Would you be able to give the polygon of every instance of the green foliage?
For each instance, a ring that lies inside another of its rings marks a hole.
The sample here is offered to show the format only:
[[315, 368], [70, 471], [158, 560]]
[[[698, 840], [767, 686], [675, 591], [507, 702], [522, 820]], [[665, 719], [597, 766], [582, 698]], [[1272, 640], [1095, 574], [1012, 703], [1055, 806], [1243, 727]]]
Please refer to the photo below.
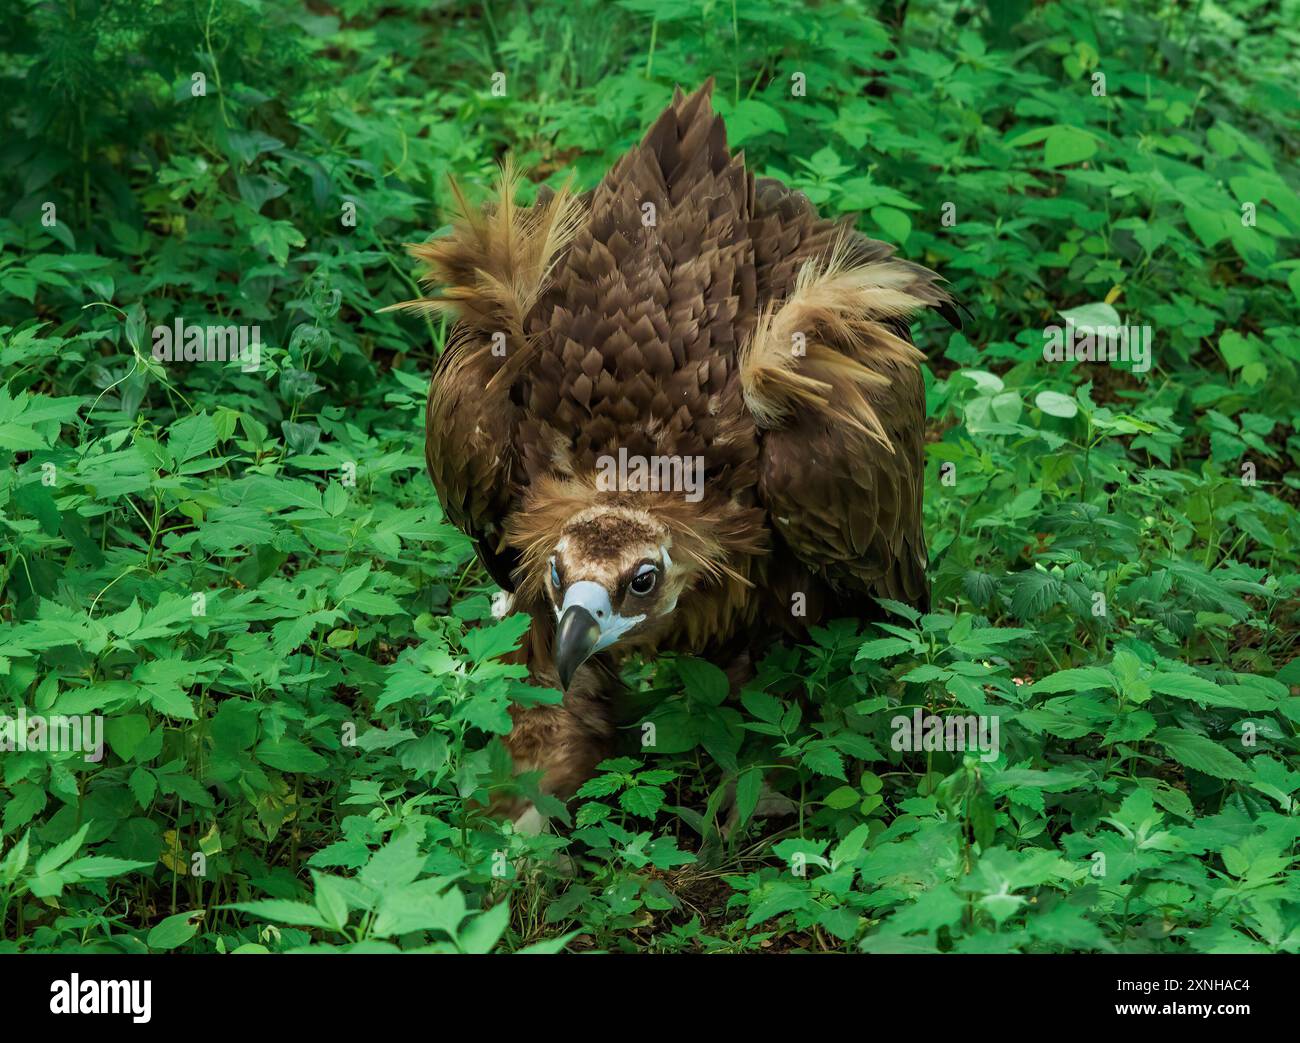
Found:
[[[0, 753], [0, 948], [49, 951], [514, 950], [1300, 951], [1300, 665], [1296, 648], [1300, 599], [1300, 360], [1297, 4], [914, 4], [878, 15], [852, 2], [443, 4], [376, 2], [74, 0], [8, 5], [0, 14], [0, 183], [0, 713], [103, 715], [103, 759], [28, 750]], [[539, 798], [560, 829], [526, 837], [482, 810], [494, 796], [536, 797], [536, 777], [513, 778], [502, 744], [511, 705], [558, 701], [501, 658], [519, 642], [523, 620], [490, 621], [489, 584], [422, 473], [423, 393], [445, 326], [378, 312], [419, 292], [401, 249], [445, 220], [448, 172], [482, 185], [507, 149], [539, 180], [593, 183], [670, 95], [707, 77], [747, 162], [947, 275], [970, 314], [962, 333], [921, 323], [932, 425], [926, 505], [936, 609], [926, 616], [892, 603], [887, 623], [838, 622], [768, 655], [736, 699], [717, 667], [692, 659], [632, 665], [627, 743], [567, 809]], [[1045, 360], [1044, 328], [1066, 322], [1150, 326], [1151, 366]], [[176, 322], [259, 327], [261, 366], [156, 361], [152, 330]], [[998, 721], [993, 754], [899, 748], [900, 725], [915, 712]], [[770, 818], [771, 788], [793, 814]]]

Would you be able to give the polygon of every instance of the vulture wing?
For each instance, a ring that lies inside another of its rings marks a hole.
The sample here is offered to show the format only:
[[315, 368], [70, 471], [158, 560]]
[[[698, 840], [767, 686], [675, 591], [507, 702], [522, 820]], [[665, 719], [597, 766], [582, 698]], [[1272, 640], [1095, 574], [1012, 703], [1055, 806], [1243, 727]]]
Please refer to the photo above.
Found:
[[769, 301], [748, 344], [741, 366], [745, 400], [762, 433], [758, 488], [772, 527], [795, 557], [828, 585], [843, 608], [867, 595], [888, 597], [914, 605], [927, 606], [926, 551], [922, 527], [924, 402], [921, 354], [909, 341], [908, 315], [930, 305], [960, 326], [951, 301], [932, 271], [891, 257], [892, 248], [818, 216], [805, 197], [770, 179], [757, 183], [751, 227], [761, 298]]
[[517, 179], [508, 165], [502, 174], [497, 201], [481, 209], [470, 205], [453, 182], [455, 218], [450, 235], [414, 247], [410, 252], [428, 266], [424, 281], [443, 286], [442, 296], [405, 302], [401, 307], [451, 311], [459, 319], [434, 371], [427, 404], [425, 453], [429, 473], [450, 519], [473, 539], [485, 568], [502, 588], [513, 591], [514, 553], [504, 546], [503, 522], [522, 496], [516, 445], [520, 410], [510, 391], [518, 360], [528, 356], [533, 340], [526, 317], [550, 282], [555, 265], [567, 249], [585, 213], [587, 198], [542, 188], [532, 208], [518, 207], [514, 201]]

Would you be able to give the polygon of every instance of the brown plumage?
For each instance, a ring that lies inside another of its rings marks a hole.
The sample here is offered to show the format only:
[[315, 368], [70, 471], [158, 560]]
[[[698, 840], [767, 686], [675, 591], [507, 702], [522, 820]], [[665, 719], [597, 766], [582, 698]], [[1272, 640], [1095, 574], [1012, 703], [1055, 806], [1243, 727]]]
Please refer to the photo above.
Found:
[[620, 159], [595, 189], [581, 196], [543, 189], [529, 209], [515, 205], [515, 175], [507, 168], [495, 202], [477, 210], [455, 189], [457, 216], [449, 236], [412, 248], [441, 294], [405, 306], [451, 310], [458, 321], [434, 374], [428, 402], [426, 454], [430, 473], [450, 519], [474, 539], [485, 567], [534, 621], [522, 655], [537, 683], [566, 688], [564, 704], [517, 711], [509, 745], [520, 770], [543, 769], [543, 788], [567, 798], [608, 751], [619, 660], [629, 652], [684, 651], [728, 662], [828, 617], [875, 613], [874, 596], [923, 605], [929, 600], [921, 519], [924, 398], [919, 352], [909, 342], [908, 319], [928, 305], [956, 317], [935, 273], [892, 256], [892, 248], [819, 216], [805, 197], [770, 179], [756, 181], [726, 145], [723, 121], [711, 111], [711, 82], [687, 97], [679, 91], [639, 145]]

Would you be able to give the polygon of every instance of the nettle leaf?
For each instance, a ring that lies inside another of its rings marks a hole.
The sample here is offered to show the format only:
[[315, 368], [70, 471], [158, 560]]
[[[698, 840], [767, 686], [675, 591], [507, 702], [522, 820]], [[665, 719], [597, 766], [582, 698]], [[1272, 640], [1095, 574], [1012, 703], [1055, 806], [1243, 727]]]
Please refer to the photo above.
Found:
[[1042, 615], [1055, 605], [1059, 603], [1063, 595], [1063, 586], [1057, 577], [1042, 571], [1033, 569], [1016, 573], [1011, 577], [1012, 589], [1011, 610], [1021, 620], [1029, 620]]
[[627, 788], [619, 796], [619, 805], [631, 814], [649, 818], [654, 816], [663, 805], [665, 801], [664, 791], [655, 786], [638, 785]]
[[1034, 694], [1049, 694], [1070, 691], [1088, 691], [1103, 688], [1113, 688], [1116, 679], [1108, 670], [1097, 667], [1063, 669], [1033, 683], [1032, 690]]
[[919, 653], [920, 649], [914, 642], [901, 638], [891, 637], [877, 639], [865, 642], [859, 649], [855, 658], [859, 660], [877, 660], [906, 653]]
[[962, 576], [962, 584], [964, 592], [974, 605], [981, 606], [988, 604], [996, 594], [997, 588], [997, 578], [987, 573], [968, 569]]
[[175, 686], [162, 684], [148, 686], [150, 704], [160, 712], [170, 716], [187, 720], [196, 720], [197, 716], [193, 701], [188, 695]]
[[719, 705], [725, 700], [730, 690], [730, 684], [724, 672], [714, 664], [698, 659], [684, 657], [677, 660], [676, 668], [687, 693], [691, 698], [714, 706]]
[[1153, 715], [1144, 710], [1129, 710], [1114, 720], [1106, 730], [1103, 741], [1108, 744], [1123, 742], [1133, 742], [1145, 738], [1156, 729], [1156, 721]]
[[[680, 850], [677, 846], [675, 837], [667, 836], [654, 839], [646, 850], [649, 859], [649, 863], [659, 870], [670, 870], [678, 866], [695, 863], [697, 859], [694, 854]], [[669, 908], [669, 904], [662, 907]]]
[[43, 787], [28, 781], [16, 783], [12, 788], [10, 798], [4, 803], [3, 820], [3, 833], [12, 834], [32, 820], [45, 808], [47, 801], [46, 791]]
[[903, 934], [919, 932], [932, 933], [943, 927], [957, 923], [965, 913], [967, 906], [965, 898], [957, 894], [949, 884], [943, 884], [933, 889], [921, 892], [913, 903], [902, 906], [889, 920], [890, 929]]
[[492, 951], [505, 933], [510, 921], [511, 907], [509, 902], [501, 901], [489, 909], [473, 917], [459, 932], [459, 951], [468, 954], [485, 954]]
[[513, 651], [518, 647], [519, 641], [531, 624], [531, 619], [526, 613], [519, 613], [507, 617], [490, 626], [479, 627], [471, 629], [464, 634], [461, 641], [469, 655], [476, 661], [481, 662]]
[[1232, 780], [1241, 780], [1249, 777], [1249, 770], [1243, 762], [1222, 745], [1207, 737], [1183, 728], [1159, 728], [1151, 738], [1158, 743], [1178, 762], [1188, 767], [1219, 779]]
[[62, 866], [78, 851], [89, 829], [90, 823], [85, 823], [70, 837], [52, 847], [39, 856], [35, 864], [35, 873], [39, 875], [48, 874]]
[[900, 680], [910, 683], [927, 683], [931, 681], [948, 679], [951, 675], [950, 671], [931, 664], [922, 664], [902, 675]]
[[833, 747], [825, 743], [815, 742], [810, 744], [801, 755], [801, 762], [816, 774], [846, 781], [842, 757]]
[[769, 693], [750, 689], [744, 689], [740, 696], [742, 704], [752, 715], [763, 721], [776, 726], [781, 720], [785, 711], [782, 703]]
[[1000, 793], [1012, 789], [1024, 787], [1043, 790], [1047, 792], [1062, 792], [1075, 789], [1089, 780], [1089, 776], [1087, 772], [1062, 769], [1039, 770], [1020, 768], [1010, 768], [987, 776], [987, 783], [991, 791]]
[[958, 638], [955, 632], [950, 637], [955, 647], [964, 650], [976, 648], [983, 649], [1034, 637], [1032, 631], [1025, 628], [1013, 628], [973, 627], [963, 636]]
[[900, 616], [914, 624], [919, 622], [921, 618], [921, 613], [912, 607], [895, 600], [887, 598], [876, 598], [877, 603], [893, 614]]
[[488, 733], [505, 735], [511, 730], [512, 720], [509, 714], [509, 695], [504, 685], [497, 683], [481, 687], [472, 693], [469, 699], [462, 703], [456, 710], [456, 717], [462, 718], [475, 727]]
[[623, 789], [626, 784], [626, 780], [623, 776], [615, 774], [604, 774], [591, 779], [584, 783], [577, 791], [578, 796], [587, 798], [608, 796], [618, 792]]
[[222, 907], [249, 913], [259, 918], [290, 925], [324, 928], [328, 926], [318, 909], [305, 903], [278, 899], [269, 899], [229, 904]]
[[425, 857], [419, 850], [419, 839], [414, 831], [409, 830], [394, 837], [374, 854], [368, 863], [357, 876], [360, 882], [379, 891], [401, 886], [414, 881], [424, 867]]
[[575, 828], [581, 828], [593, 825], [606, 820], [613, 813], [613, 809], [606, 805], [592, 801], [588, 801], [581, 806], [575, 819]]
[[316, 908], [319, 912], [324, 923], [333, 930], [342, 930], [347, 923], [349, 916], [348, 892], [345, 882], [313, 870], [311, 874], [313, 882]]
[[1166, 672], [1153, 675], [1148, 681], [1151, 691], [1193, 701], [1199, 704], [1249, 710], [1272, 710], [1276, 705], [1276, 701], [1260, 692], [1254, 692], [1243, 686], [1222, 687], [1195, 674]]
[[174, 465], [179, 465], [197, 457], [205, 455], [218, 445], [217, 431], [213, 418], [204, 411], [198, 414], [181, 420], [172, 425], [168, 432], [167, 447]]
[[746, 924], [749, 929], [767, 920], [792, 911], [816, 908], [815, 898], [805, 885], [792, 884], [782, 881], [768, 887], [765, 893], [756, 904], [752, 905]]
[[254, 754], [259, 761], [279, 770], [289, 772], [321, 772], [329, 766], [325, 758], [311, 750], [301, 742], [285, 737], [275, 740], [264, 740], [254, 749]]

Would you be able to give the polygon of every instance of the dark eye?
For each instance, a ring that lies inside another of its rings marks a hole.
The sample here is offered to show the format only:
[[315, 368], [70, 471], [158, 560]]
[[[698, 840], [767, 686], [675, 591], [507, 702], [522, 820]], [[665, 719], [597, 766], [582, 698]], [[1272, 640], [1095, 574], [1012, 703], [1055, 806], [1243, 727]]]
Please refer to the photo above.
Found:
[[554, 557], [549, 561], [550, 569], [550, 579], [553, 586], [558, 590], [561, 586], [561, 582], [559, 572]]
[[629, 589], [634, 595], [645, 596], [652, 592], [656, 586], [658, 571], [655, 566], [647, 564], [641, 566], [629, 585]]

